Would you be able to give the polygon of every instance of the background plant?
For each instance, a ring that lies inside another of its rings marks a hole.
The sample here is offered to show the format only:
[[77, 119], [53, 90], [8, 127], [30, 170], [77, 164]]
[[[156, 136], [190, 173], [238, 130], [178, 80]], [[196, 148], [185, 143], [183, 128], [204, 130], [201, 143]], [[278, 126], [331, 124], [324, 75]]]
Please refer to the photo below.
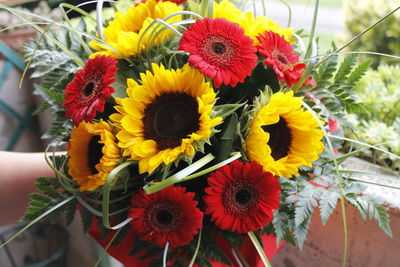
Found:
[[[400, 12], [396, 12], [384, 20], [378, 27], [374, 27], [360, 38], [353, 42], [349, 48], [350, 52], [357, 50], [383, 53], [393, 55], [400, 55], [400, 32], [398, 27], [400, 20]], [[343, 4], [345, 15], [345, 24], [348, 30], [349, 36], [354, 36], [360, 33], [374, 22], [377, 21], [385, 15], [400, 5], [400, 0], [385, 0], [381, 1], [367, 0], [345, 0]], [[394, 59], [386, 56], [377, 56], [375, 55], [371, 57], [372, 61], [372, 67], [376, 68], [382, 61], [390, 64], [398, 62], [398, 59]]]
[[[361, 101], [366, 104], [366, 110], [357, 113], [349, 118], [357, 129], [357, 135], [360, 140], [371, 145], [378, 145], [384, 150], [400, 156], [400, 89], [400, 66], [396, 65], [392, 66], [384, 65], [380, 65], [377, 70], [369, 70], [354, 88], [357, 98]], [[399, 171], [400, 161], [389, 154], [373, 149], [366, 149], [361, 151], [361, 156], [381, 165]], [[352, 133], [348, 133], [348, 137], [354, 137]]]

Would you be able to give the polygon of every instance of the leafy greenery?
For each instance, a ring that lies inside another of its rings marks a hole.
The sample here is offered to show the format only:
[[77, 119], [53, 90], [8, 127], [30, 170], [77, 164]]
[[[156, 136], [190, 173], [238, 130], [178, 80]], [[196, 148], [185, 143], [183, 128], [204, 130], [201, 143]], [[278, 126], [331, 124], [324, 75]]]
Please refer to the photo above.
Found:
[[[348, 137], [357, 138], [361, 141], [373, 145], [377, 145], [382, 149], [396, 155], [400, 155], [400, 121], [399, 117], [400, 111], [400, 66], [396, 66], [380, 65], [377, 70], [369, 70], [365, 76], [357, 84], [354, 88], [357, 98], [366, 104], [367, 112], [359, 112], [350, 116], [349, 119], [357, 128], [356, 135], [351, 132], [347, 132]], [[400, 159], [394, 157], [389, 154], [371, 148], [360, 151], [360, 155], [364, 158], [396, 171], [400, 171]], [[361, 146], [356, 147], [361, 149]]]
[[[41, 177], [37, 179], [36, 186], [40, 193], [33, 193], [30, 195], [31, 201], [27, 210], [21, 221], [28, 222], [32, 221], [41, 215], [45, 212], [51, 209], [69, 197], [70, 195], [64, 192], [60, 192], [61, 186], [58, 179], [50, 177]], [[75, 213], [77, 201], [76, 200], [72, 200], [65, 205], [55, 210], [48, 215], [45, 219], [53, 223], [55, 223], [63, 213], [66, 213], [66, 220], [67, 224], [71, 223], [73, 219], [73, 214]]]
[[[40, 107], [36, 110], [35, 114], [39, 114], [49, 108], [54, 115], [52, 124], [49, 130], [43, 137], [48, 139], [53, 138], [58, 138], [59, 140], [66, 141], [72, 128], [71, 122], [65, 118], [65, 113], [62, 104], [64, 100], [64, 90], [66, 86], [72, 79], [77, 71], [80, 67], [67, 53], [56, 45], [48, 36], [38, 34], [37, 38], [33, 39], [26, 43], [20, 53], [23, 59], [28, 63], [30, 68], [34, 70], [30, 77], [35, 78], [42, 78], [41, 84], [35, 84], [35, 94], [42, 96], [44, 100]], [[47, 33], [55, 38], [75, 55], [83, 61], [88, 56], [74, 33], [64, 28], [54, 31], [49, 29]], [[79, 24], [80, 31], [85, 24]]]

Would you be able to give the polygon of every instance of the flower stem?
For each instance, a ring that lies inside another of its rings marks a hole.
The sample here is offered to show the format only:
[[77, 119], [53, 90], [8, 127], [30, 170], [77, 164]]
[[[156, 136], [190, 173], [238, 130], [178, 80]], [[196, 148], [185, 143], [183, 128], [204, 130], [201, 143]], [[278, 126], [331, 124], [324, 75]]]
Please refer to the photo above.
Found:
[[[343, 256], [342, 267], [346, 267], [348, 248], [348, 235], [347, 222], [347, 218], [346, 214], [344, 197], [342, 192], [341, 195], [341, 205], [343, 222], [344, 230], [344, 249]], [[342, 188], [341, 190], [342, 191]]]
[[257, 251], [263, 262], [265, 266], [270, 267], [272, 267], [262, 247], [257, 238], [253, 232], [248, 232], [248, 235], [253, 243]]

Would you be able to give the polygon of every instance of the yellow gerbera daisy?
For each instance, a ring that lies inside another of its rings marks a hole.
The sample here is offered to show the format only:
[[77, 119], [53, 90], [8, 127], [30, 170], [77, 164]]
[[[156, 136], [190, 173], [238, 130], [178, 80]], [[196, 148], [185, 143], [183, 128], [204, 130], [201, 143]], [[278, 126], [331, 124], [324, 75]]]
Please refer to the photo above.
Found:
[[153, 74], [149, 71], [141, 74], [141, 85], [132, 79], [128, 79], [127, 98], [117, 99], [119, 106], [115, 107], [119, 113], [115, 113], [111, 117], [121, 129], [117, 135], [119, 145], [123, 150], [123, 155], [139, 161], [139, 173], [152, 172], [162, 163], [167, 165], [180, 158], [192, 157], [197, 150], [201, 150], [208, 139], [212, 134], [212, 128], [221, 122], [222, 118], [211, 118], [216, 95], [209, 83], [204, 81], [203, 75], [197, 70], [187, 65], [181, 69], [173, 70], [167, 70], [161, 65], [152, 64]]
[[[172, 34], [172, 30], [162, 30], [164, 27], [158, 27], [156, 37], [150, 43], [150, 39], [153, 38], [153, 32], [159, 24], [154, 24], [151, 29], [148, 29], [151, 23], [157, 18], [163, 19], [169, 15], [182, 10], [183, 8], [171, 2], [158, 2], [155, 0], [149, 0], [144, 3], [142, 3], [128, 9], [127, 13], [117, 12], [114, 18], [104, 30], [104, 40], [107, 45], [92, 40], [89, 44], [99, 52], [98, 52], [91, 56], [98, 54], [109, 55], [119, 59], [123, 57], [135, 56], [145, 50], [150, 48], [151, 44], [156, 45], [163, 42]], [[172, 18], [167, 21], [169, 23], [181, 20], [181, 15]]]
[[293, 175], [298, 174], [298, 168], [302, 166], [311, 166], [311, 162], [317, 160], [319, 154], [323, 151], [324, 146], [321, 140], [323, 136], [323, 131], [319, 127], [318, 123], [310, 112], [302, 109], [301, 98], [293, 96], [293, 90], [287, 93], [279, 92], [271, 96], [268, 104], [262, 107], [256, 114], [251, 124], [250, 130], [246, 140], [246, 149], [249, 159], [262, 165], [265, 171], [269, 171], [275, 175], [289, 178]]
[[250, 12], [244, 13], [240, 10], [232, 3], [226, 0], [225, 0], [220, 3], [215, 2], [214, 5], [213, 18], [224, 18], [228, 20], [236, 23], [245, 30], [245, 34], [253, 39], [255, 46], [259, 45], [259, 40], [258, 42], [257, 36], [267, 31], [271, 31], [283, 35], [286, 41], [293, 43], [293, 40], [291, 39], [293, 32], [291, 28], [283, 28], [276, 23], [272, 20], [264, 16], [259, 16], [254, 18], [254, 15]]
[[117, 159], [121, 158], [120, 149], [116, 143], [116, 139], [112, 132], [110, 125], [103, 121], [96, 123], [88, 123], [83, 121], [71, 132], [70, 145], [68, 152], [70, 158], [68, 162], [69, 173], [73, 179], [80, 185], [80, 191], [92, 191], [105, 183], [107, 175], [118, 165]]

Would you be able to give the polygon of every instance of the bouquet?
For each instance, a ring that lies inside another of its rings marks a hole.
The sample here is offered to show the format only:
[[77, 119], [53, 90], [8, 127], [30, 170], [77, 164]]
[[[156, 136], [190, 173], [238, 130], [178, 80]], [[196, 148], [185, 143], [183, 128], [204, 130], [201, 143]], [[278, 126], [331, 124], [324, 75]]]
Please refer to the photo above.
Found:
[[[356, 54], [346, 55], [339, 60], [340, 49], [334, 46], [328, 54], [319, 54], [313, 28], [309, 34], [279, 25], [267, 17], [243, 11], [246, 2], [183, 0], [173, 1], [145, 0], [111, 2], [111, 8], [103, 8], [103, 1], [97, 1], [97, 11], [92, 15], [81, 9], [86, 3], [75, 6], [64, 4], [59, 5], [66, 22], [45, 21], [40, 23], [11, 8], [1, 7], [17, 15], [41, 33], [27, 44], [21, 53], [33, 71], [31, 78], [41, 78], [34, 91], [45, 99], [36, 114], [50, 108], [54, 116], [52, 125], [45, 137], [54, 140], [48, 148], [46, 158], [56, 177], [42, 177], [37, 179], [38, 194], [32, 194], [32, 201], [24, 219], [32, 224], [45, 218], [52, 220], [62, 215], [70, 223], [78, 211], [82, 217], [84, 230], [89, 233], [111, 254], [127, 266], [149, 265], [248, 266], [269, 265], [269, 259], [283, 240], [301, 248], [306, 238], [314, 208], [319, 206], [322, 222], [326, 222], [340, 201], [346, 228], [345, 201], [357, 207], [363, 216], [375, 219], [387, 234], [391, 234], [386, 206], [362, 194], [363, 185], [342, 168], [341, 163], [353, 153], [338, 154], [344, 140], [342, 128], [351, 127], [343, 113], [364, 108], [353, 95], [352, 88], [368, 69], [368, 63], [358, 63]], [[67, 14], [73, 10], [83, 16], [72, 22]], [[67, 149], [67, 155], [53, 154], [58, 149]], [[343, 259], [346, 263], [346, 243]]]

